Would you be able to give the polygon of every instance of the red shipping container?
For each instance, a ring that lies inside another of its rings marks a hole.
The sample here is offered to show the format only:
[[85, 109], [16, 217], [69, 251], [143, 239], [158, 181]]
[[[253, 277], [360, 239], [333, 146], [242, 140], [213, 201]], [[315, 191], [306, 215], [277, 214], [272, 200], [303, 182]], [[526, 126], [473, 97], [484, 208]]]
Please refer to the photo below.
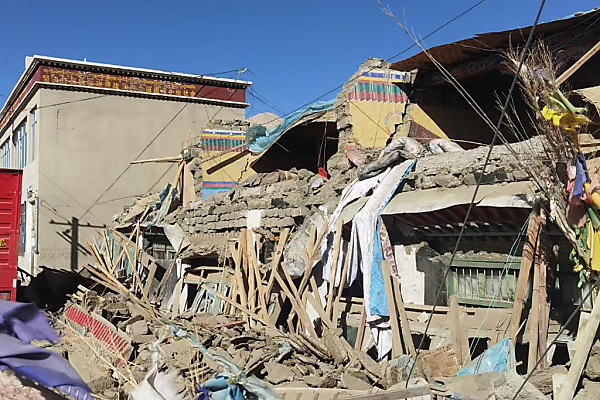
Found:
[[22, 170], [0, 169], [0, 299], [16, 301], [16, 288], [19, 242], [21, 193], [22, 179]]

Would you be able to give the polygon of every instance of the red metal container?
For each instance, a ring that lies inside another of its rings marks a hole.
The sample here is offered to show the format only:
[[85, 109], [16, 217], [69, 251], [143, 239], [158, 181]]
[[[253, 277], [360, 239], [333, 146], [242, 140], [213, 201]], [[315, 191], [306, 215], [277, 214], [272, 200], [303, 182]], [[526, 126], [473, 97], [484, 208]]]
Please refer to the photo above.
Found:
[[16, 301], [16, 287], [19, 244], [20, 212], [21, 199], [22, 171], [10, 169], [0, 169], [0, 299]]

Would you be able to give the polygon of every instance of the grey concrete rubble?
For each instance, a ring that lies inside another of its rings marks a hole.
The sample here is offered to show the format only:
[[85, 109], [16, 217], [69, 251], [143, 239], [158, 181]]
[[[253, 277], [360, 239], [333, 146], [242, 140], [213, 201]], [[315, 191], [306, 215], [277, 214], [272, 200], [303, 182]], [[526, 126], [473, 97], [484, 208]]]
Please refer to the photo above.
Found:
[[[342, 192], [358, 175], [359, 168], [341, 162], [329, 179], [322, 177], [307, 170], [274, 171], [269, 173], [255, 174], [231, 191], [215, 194], [202, 201], [196, 201], [166, 217], [166, 223], [178, 223], [194, 243], [202, 242], [203, 246], [195, 248], [201, 256], [216, 255], [219, 247], [210, 245], [215, 240], [222, 242], [223, 235], [232, 237], [248, 226], [247, 216], [250, 210], [260, 210], [260, 230], [277, 234], [285, 228], [295, 228], [290, 245], [286, 247], [284, 256], [291, 276], [299, 276], [304, 269], [301, 252], [294, 252], [293, 248], [303, 248], [311, 226], [316, 223], [320, 225], [335, 208]], [[459, 153], [447, 153], [420, 158], [402, 186], [403, 191], [437, 188], [447, 188], [476, 184], [488, 147], [481, 147]], [[529, 180], [528, 173], [514, 158], [515, 152], [524, 163], [544, 151], [541, 139], [535, 138], [525, 142], [509, 145], [496, 146], [481, 184], [495, 184]], [[191, 163], [199, 164], [199, 160], [193, 159]]]

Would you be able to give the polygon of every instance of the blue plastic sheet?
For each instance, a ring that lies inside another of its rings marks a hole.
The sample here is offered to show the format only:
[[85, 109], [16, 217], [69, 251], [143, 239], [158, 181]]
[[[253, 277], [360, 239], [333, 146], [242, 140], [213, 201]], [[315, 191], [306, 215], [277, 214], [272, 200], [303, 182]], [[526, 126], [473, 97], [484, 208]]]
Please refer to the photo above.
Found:
[[35, 305], [31, 304], [0, 300], [0, 368], [9, 368], [18, 374], [30, 379], [44, 386], [56, 388], [80, 400], [95, 399], [91, 394], [88, 387], [66, 359], [53, 351], [28, 344], [32, 340], [48, 340], [55, 343], [58, 338], [50, 326], [46, 317]]
[[504, 338], [488, 349], [481, 355], [464, 366], [455, 376], [461, 376], [481, 374], [491, 372], [506, 372], [510, 369], [513, 369], [515, 365], [514, 350], [511, 340], [508, 338]]
[[397, 190], [408, 174], [413, 168], [416, 163], [415, 159], [406, 169], [401, 179], [388, 189], [391, 189], [380, 206], [375, 221], [375, 230], [373, 238], [373, 245], [371, 265], [371, 275], [369, 291], [369, 309], [372, 315], [389, 316], [389, 308], [387, 300], [382, 270], [383, 252], [381, 242], [380, 226], [381, 222], [380, 215], [381, 211], [385, 208]]
[[260, 153], [278, 139], [281, 135], [286, 130], [293, 124], [301, 118], [312, 113], [326, 111], [332, 108], [334, 103], [334, 99], [331, 100], [315, 102], [297, 110], [284, 119], [280, 125], [269, 129], [259, 125], [250, 128], [247, 133], [247, 137], [253, 137], [249, 139], [248, 148], [251, 153]]

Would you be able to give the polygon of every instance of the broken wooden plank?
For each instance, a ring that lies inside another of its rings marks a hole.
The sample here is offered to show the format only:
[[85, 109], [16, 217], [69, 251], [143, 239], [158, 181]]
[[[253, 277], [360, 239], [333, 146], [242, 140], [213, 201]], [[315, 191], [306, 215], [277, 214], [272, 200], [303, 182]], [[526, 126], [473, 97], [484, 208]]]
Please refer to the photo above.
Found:
[[281, 277], [278, 272], [275, 272], [275, 278], [282, 289], [291, 302], [292, 306], [299, 318], [303, 325], [309, 332], [312, 337], [318, 338], [310, 319], [307, 314], [305, 309], [300, 305], [301, 299], [296, 298], [291, 292]]
[[537, 204], [530, 214], [526, 238], [523, 248], [519, 273], [511, 322], [511, 327], [509, 330], [509, 336], [514, 343], [516, 339], [521, 320], [522, 311], [525, 303], [525, 296], [530, 272], [532, 265], [534, 253], [540, 226], [540, 208]]
[[334, 244], [332, 256], [332, 261], [330, 275], [330, 279], [328, 287], [328, 291], [326, 309], [326, 315], [331, 319], [332, 311], [333, 301], [336, 295], [335, 292], [335, 283], [337, 274], [338, 264], [338, 260], [340, 252], [342, 232], [343, 225], [342, 219], [339, 219], [336, 225], [336, 230], [334, 238]]
[[557, 400], [571, 400], [579, 383], [583, 370], [588, 358], [590, 351], [595, 339], [600, 323], [600, 298], [596, 296], [592, 311], [582, 332], [578, 336], [577, 341], [580, 342], [574, 358], [567, 374], [567, 378], [564, 382]]
[[143, 289], [145, 296], [149, 298], [151, 286], [153, 282], [155, 273], [157, 268], [157, 264], [153, 261], [150, 265], [148, 276], [147, 276], [145, 285]]
[[[545, 216], [544, 211], [540, 209], [539, 226], [534, 252], [534, 267], [532, 303], [529, 319], [529, 345], [528, 368], [528, 373], [532, 372], [538, 359], [539, 354], [540, 322], [540, 311], [541, 303], [546, 301], [545, 296], [546, 289], [545, 282], [541, 283], [541, 278], [542, 274], [541, 269], [547, 267], [543, 259], [543, 255], [541, 239], [545, 224]], [[546, 342], [542, 345], [545, 350]], [[542, 292], [543, 291], [544, 298], [542, 301]], [[543, 274], [545, 278], [545, 270]]]
[[470, 351], [468, 341], [465, 330], [461, 328], [461, 317], [462, 311], [458, 303], [458, 299], [456, 295], [452, 295], [450, 299], [451, 306], [450, 319], [450, 326], [452, 343], [458, 357], [464, 366], [470, 359]]
[[557, 85], [560, 85], [566, 81], [570, 77], [585, 63], [600, 50], [600, 40], [578, 60], [570, 67], [559, 76], [556, 81]]
[[268, 302], [272, 291], [273, 286], [275, 279], [274, 272], [278, 269], [286, 242], [289, 235], [290, 229], [286, 227], [281, 233], [279, 239], [275, 252], [272, 258], [271, 266], [270, 270], [271, 272], [267, 286], [266, 290], [267, 300]]
[[361, 313], [361, 317], [355, 344], [355, 349], [360, 351], [362, 348], [362, 344], [365, 332], [366, 326], [366, 311], [364, 307]]
[[392, 358], [399, 357], [402, 353], [402, 344], [400, 334], [399, 320], [394, 298], [389, 267], [387, 260], [382, 260], [381, 266], [387, 302], [388, 303], [389, 319], [391, 327], [392, 339]]

